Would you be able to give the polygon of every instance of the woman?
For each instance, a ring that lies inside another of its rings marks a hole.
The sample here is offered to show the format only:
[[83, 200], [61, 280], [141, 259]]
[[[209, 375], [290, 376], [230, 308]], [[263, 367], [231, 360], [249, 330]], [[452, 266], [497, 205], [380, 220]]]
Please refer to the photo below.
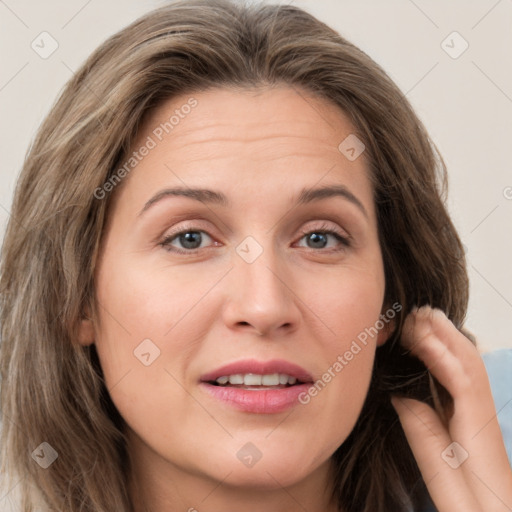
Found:
[[461, 331], [467, 304], [468, 285], [462, 246], [442, 201], [445, 166], [401, 91], [371, 59], [332, 30], [298, 8], [194, 0], [175, 3], [148, 14], [104, 43], [67, 85], [32, 146], [18, 184], [2, 254], [2, 461], [11, 478], [21, 477], [22, 510], [109, 511], [227, 510], [390, 511], [423, 510], [430, 497], [438, 510], [509, 510], [512, 505], [512, 478], [484, 366], [476, 348]]

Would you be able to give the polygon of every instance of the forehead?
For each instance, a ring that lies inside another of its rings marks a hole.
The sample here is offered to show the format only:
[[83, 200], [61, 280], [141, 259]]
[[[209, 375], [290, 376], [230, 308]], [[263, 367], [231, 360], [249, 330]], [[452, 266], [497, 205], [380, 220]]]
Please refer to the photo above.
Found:
[[[214, 139], [218, 132], [218, 139], [227, 138], [227, 142], [239, 143], [262, 141], [271, 137], [280, 138], [282, 144], [286, 137], [301, 137], [308, 141], [320, 143], [334, 152], [345, 137], [354, 132], [355, 128], [341, 108], [326, 99], [318, 97], [307, 91], [284, 85], [270, 87], [262, 87], [246, 89], [222, 88], [214, 88], [204, 91], [176, 96], [163, 102], [146, 118], [135, 145], [148, 135], [152, 135], [160, 142], [172, 142], [177, 145]], [[192, 102], [196, 105], [192, 108], [188, 107]]]
[[271, 191], [291, 191], [323, 184], [341, 183], [353, 189], [371, 212], [372, 194], [364, 152], [356, 159], [347, 158], [346, 145], [354, 146], [355, 128], [341, 108], [329, 101], [293, 87], [279, 86], [253, 89], [218, 88], [177, 96], [162, 103], [145, 119], [128, 155], [145, 146], [152, 147], [135, 167], [123, 184], [131, 203], [140, 205], [141, 197], [147, 197], [159, 188], [171, 185], [190, 186], [206, 186], [218, 189], [235, 189], [246, 194], [245, 199], [259, 196], [268, 200], [276, 194]]

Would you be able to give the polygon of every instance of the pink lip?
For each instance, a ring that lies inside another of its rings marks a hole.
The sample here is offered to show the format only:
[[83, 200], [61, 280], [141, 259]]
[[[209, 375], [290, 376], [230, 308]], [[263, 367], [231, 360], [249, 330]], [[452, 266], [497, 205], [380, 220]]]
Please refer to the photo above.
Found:
[[252, 373], [261, 375], [279, 373], [288, 375], [294, 377], [303, 382], [312, 382], [313, 380], [311, 376], [306, 370], [299, 366], [284, 360], [276, 360], [262, 362], [255, 360], [242, 360], [228, 364], [201, 376], [200, 380], [203, 382], [214, 381], [219, 377], [237, 374], [243, 374]]
[[[241, 411], [262, 414], [269, 414], [282, 412], [297, 404], [299, 395], [306, 392], [314, 380], [309, 373], [298, 365], [282, 360], [274, 360], [263, 362], [252, 360], [243, 360], [226, 365], [201, 376], [200, 387], [210, 396]], [[281, 373], [294, 377], [300, 382], [293, 386], [276, 389], [251, 389], [217, 386], [210, 383], [219, 377], [246, 373], [265, 374]]]
[[301, 393], [306, 393], [311, 384], [299, 384], [289, 387], [278, 389], [274, 389], [250, 390], [241, 388], [216, 386], [202, 381], [199, 386], [210, 396], [234, 408], [244, 412], [263, 414], [270, 414], [282, 412], [297, 404]]

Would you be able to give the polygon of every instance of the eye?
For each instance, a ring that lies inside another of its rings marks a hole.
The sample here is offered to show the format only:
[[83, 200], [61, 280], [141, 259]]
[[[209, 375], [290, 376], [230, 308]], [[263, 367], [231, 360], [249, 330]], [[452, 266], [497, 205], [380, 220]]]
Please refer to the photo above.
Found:
[[[306, 240], [307, 247], [313, 249], [326, 249], [329, 242], [329, 238], [334, 239], [343, 246], [339, 248], [334, 247], [334, 250], [341, 250], [350, 246], [349, 237], [333, 229], [329, 229], [327, 225], [324, 224], [317, 229], [306, 231], [302, 231], [302, 236], [300, 240], [305, 238]], [[332, 245], [329, 249], [333, 249]]]
[[[204, 230], [188, 228], [166, 236], [160, 244], [164, 249], [170, 252], [175, 252], [181, 254], [192, 254], [203, 247], [201, 247], [202, 243], [204, 240], [204, 234], [207, 238], [212, 239]], [[182, 248], [176, 247], [173, 242], [181, 244]]]
[[[167, 251], [179, 254], [194, 254], [200, 250], [211, 246], [211, 244], [203, 247], [203, 242], [207, 239], [213, 240], [211, 236], [205, 231], [196, 227], [191, 226], [176, 232], [168, 234], [159, 244]], [[331, 249], [331, 251], [338, 251], [350, 246], [350, 240], [348, 236], [329, 228], [328, 224], [323, 224], [316, 229], [307, 231], [302, 231], [300, 240], [306, 238], [307, 247], [311, 249]], [[338, 248], [334, 247], [326, 247], [329, 242], [329, 238], [334, 239], [338, 242]], [[180, 243], [181, 247], [175, 245]], [[217, 241], [213, 243], [219, 245]], [[340, 249], [339, 245], [343, 246]]]

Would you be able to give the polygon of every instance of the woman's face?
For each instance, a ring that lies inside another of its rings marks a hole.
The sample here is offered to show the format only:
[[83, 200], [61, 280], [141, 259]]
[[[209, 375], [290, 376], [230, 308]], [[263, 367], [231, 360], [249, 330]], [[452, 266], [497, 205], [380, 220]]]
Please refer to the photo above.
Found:
[[239, 488], [267, 489], [297, 485], [302, 481], [325, 480], [331, 455], [344, 442], [359, 416], [369, 385], [376, 346], [384, 342], [386, 329], [372, 330], [382, 314], [385, 282], [367, 162], [348, 119], [339, 108], [304, 92], [284, 87], [240, 91], [217, 89], [174, 98], [159, 107], [145, 123], [129, 156], [136, 158], [125, 165], [130, 171], [117, 191], [107, 223], [95, 277], [100, 316], [96, 326], [84, 321], [80, 342], [95, 343], [111, 398], [127, 424], [131, 454], [141, 469], [174, 483], [178, 474], [193, 480], [216, 481]]

